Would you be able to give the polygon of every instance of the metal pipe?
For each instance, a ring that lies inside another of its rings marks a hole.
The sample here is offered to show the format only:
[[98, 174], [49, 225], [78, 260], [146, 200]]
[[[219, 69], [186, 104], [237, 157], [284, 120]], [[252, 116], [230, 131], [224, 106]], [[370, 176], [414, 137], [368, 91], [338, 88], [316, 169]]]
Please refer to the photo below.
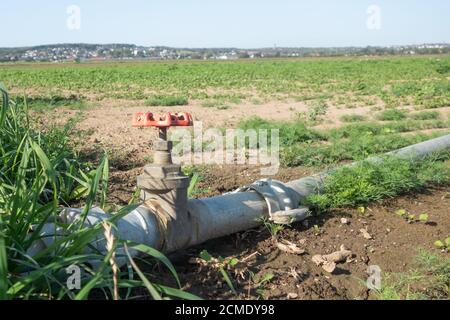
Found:
[[[171, 252], [201, 243], [211, 239], [227, 235], [255, 227], [261, 224], [260, 218], [269, 214], [267, 202], [260, 194], [254, 191], [247, 191], [200, 199], [193, 199], [188, 201], [187, 217], [177, 223], [183, 224], [173, 229], [165, 229], [159, 220], [158, 215], [143, 204], [118, 221], [116, 237], [122, 240], [130, 240], [138, 243], [142, 243], [162, 251]], [[450, 149], [450, 134], [394, 151], [387, 154], [406, 159], [417, 159], [441, 150]], [[321, 186], [325, 177], [331, 173], [328, 171], [289, 182], [285, 185], [291, 190], [290, 194], [292, 202], [299, 203], [307, 197], [317, 191]], [[88, 216], [90, 223], [95, 223], [108, 218], [107, 214], [96, 209], [95, 212], [90, 212]], [[78, 215], [74, 211], [67, 220], [74, 219]], [[366, 160], [373, 161], [383, 161], [377, 157], [373, 157]], [[102, 249], [103, 245], [97, 245], [97, 249]], [[54, 230], [50, 225], [46, 230]], [[176, 234], [170, 234], [172, 230], [176, 230]], [[354, 165], [359, 162], [349, 164]]]

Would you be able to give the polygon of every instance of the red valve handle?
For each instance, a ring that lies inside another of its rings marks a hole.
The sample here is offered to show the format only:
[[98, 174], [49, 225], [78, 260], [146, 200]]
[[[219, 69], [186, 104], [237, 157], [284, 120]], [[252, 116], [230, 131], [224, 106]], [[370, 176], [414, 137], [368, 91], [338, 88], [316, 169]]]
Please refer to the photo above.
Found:
[[147, 127], [168, 128], [172, 126], [193, 126], [193, 121], [192, 116], [188, 113], [184, 112], [180, 113], [170, 112], [163, 114], [156, 114], [149, 112], [139, 112], [134, 114], [132, 125], [134, 127]]

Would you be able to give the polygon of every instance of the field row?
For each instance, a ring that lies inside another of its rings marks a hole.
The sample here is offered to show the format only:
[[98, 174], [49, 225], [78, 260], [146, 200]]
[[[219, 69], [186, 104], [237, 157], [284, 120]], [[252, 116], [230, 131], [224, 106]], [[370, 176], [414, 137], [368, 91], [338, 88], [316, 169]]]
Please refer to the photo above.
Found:
[[98, 101], [111, 98], [135, 100], [145, 100], [148, 105], [185, 105], [194, 100], [204, 101], [205, 106], [219, 106], [227, 103], [237, 104], [244, 100], [254, 104], [261, 104], [268, 101], [287, 100], [311, 102], [326, 101], [336, 105], [349, 108], [364, 105], [377, 105], [382, 104], [388, 107], [412, 105], [422, 108], [434, 108], [450, 106], [450, 56], [440, 57], [386, 58], [286, 60], [240, 61], [214, 63], [196, 61], [190, 62], [138, 63], [70, 64], [57, 68], [51, 66], [31, 65], [0, 65], [0, 78], [13, 93], [18, 94], [25, 92], [34, 99], [35, 104], [58, 105], [69, 105], [87, 101]]

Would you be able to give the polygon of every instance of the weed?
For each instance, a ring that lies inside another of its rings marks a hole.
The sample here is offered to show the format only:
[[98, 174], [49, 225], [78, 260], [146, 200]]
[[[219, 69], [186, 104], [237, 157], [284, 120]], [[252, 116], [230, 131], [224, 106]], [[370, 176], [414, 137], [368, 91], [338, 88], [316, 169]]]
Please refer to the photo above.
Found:
[[377, 115], [377, 118], [382, 121], [393, 121], [402, 120], [406, 118], [406, 113], [404, 110], [394, 109], [387, 109]]
[[264, 294], [264, 286], [268, 283], [274, 278], [274, 274], [272, 273], [265, 273], [262, 277], [258, 278], [256, 276], [253, 272], [249, 271], [250, 278], [257, 295], [263, 299], [265, 299]]
[[[0, 111], [0, 211], [0, 299], [87, 299], [94, 289], [99, 294], [104, 293], [105, 298], [113, 297], [118, 298], [118, 288], [132, 289], [144, 283], [133, 279], [133, 273], [118, 270], [115, 264], [115, 249], [119, 242], [109, 238], [106, 255], [95, 250], [86, 251], [90, 244], [102, 238], [103, 224], [91, 226], [83, 223], [93, 204], [106, 208], [106, 193], [108, 189], [108, 161], [106, 157], [101, 160], [96, 169], [86, 173], [78, 163], [76, 154], [65, 141], [66, 137], [34, 131], [30, 125], [25, 104], [10, 103], [5, 89], [0, 85], [2, 96], [2, 103]], [[71, 223], [63, 223], [59, 215], [65, 198], [73, 199], [74, 195], [82, 196], [86, 202], [80, 217]], [[81, 288], [77, 291], [70, 291], [66, 285], [67, 276], [65, 269], [75, 264], [81, 271]], [[154, 249], [141, 245], [129, 244], [133, 249], [147, 253], [163, 263], [171, 272], [179, 285], [179, 280], [172, 265], [163, 255]], [[190, 299], [189, 293], [155, 284], [154, 298], [163, 298], [173, 296]], [[125, 206], [112, 215], [105, 222], [112, 227], [123, 216], [137, 206]], [[48, 223], [53, 223], [59, 232], [52, 235], [42, 229]], [[50, 245], [36, 253], [35, 245], [41, 240]], [[97, 266], [94, 270], [92, 264]]]
[[223, 102], [221, 101], [216, 101], [210, 100], [212, 101], [206, 101], [201, 103], [201, 106], [205, 108], [215, 108], [219, 110], [224, 110], [229, 109], [229, 106]]
[[230, 266], [234, 266], [238, 262], [235, 258], [229, 261], [225, 261], [222, 257], [216, 258], [212, 257], [207, 250], [202, 250], [200, 253], [200, 258], [214, 267], [218, 268], [221, 275], [224, 280], [232, 292], [235, 294], [237, 293], [227, 272], [225, 269], [228, 265]]
[[421, 250], [415, 259], [414, 263], [415, 267], [412, 270], [405, 273], [388, 273], [382, 278], [381, 289], [375, 291], [375, 297], [381, 300], [420, 300], [441, 299], [446, 300], [449, 298], [450, 274], [450, 259], [447, 257], [440, 257], [429, 252]]
[[421, 213], [419, 216], [419, 221], [424, 222], [428, 222], [429, 216], [427, 213]]
[[188, 104], [188, 100], [186, 97], [182, 96], [155, 96], [151, 98], [146, 100], [146, 105], [151, 106], [179, 106], [186, 105]]
[[361, 122], [365, 120], [366, 118], [364, 116], [355, 114], [350, 114], [352, 115], [344, 115], [340, 117], [340, 120], [343, 122]]
[[319, 212], [326, 209], [331, 208], [362, 205], [374, 201], [380, 201], [387, 198], [391, 198], [405, 192], [420, 189], [430, 184], [448, 184], [450, 181], [450, 169], [443, 163], [435, 160], [435, 157], [431, 156], [421, 161], [415, 161], [398, 159], [393, 157], [385, 157], [383, 163], [368, 161], [363, 161], [353, 166], [349, 166], [338, 169], [325, 179], [323, 191], [308, 198], [308, 204], [316, 208]]
[[206, 188], [198, 188], [198, 184], [201, 182], [202, 178], [203, 169], [201, 167], [193, 166], [186, 166], [182, 168], [182, 170], [185, 175], [189, 176], [190, 180], [190, 182], [188, 188], [188, 197], [190, 198], [194, 198], [200, 194], [208, 191], [208, 189]]
[[325, 115], [329, 107], [325, 101], [321, 100], [317, 102], [316, 102], [310, 106], [309, 110], [305, 113], [299, 113], [298, 116], [299, 119], [307, 120], [313, 122], [317, 122], [320, 118], [321, 116]]
[[265, 217], [261, 217], [260, 219], [261, 221], [272, 236], [272, 239], [277, 240], [278, 235], [283, 229], [284, 231], [284, 227], [283, 225], [274, 223], [270, 221]]
[[430, 120], [439, 119], [440, 117], [440, 113], [436, 111], [421, 111], [423, 112], [418, 112], [410, 115], [411, 118], [415, 120]]
[[51, 110], [62, 107], [71, 109], [75, 109], [82, 110], [88, 108], [84, 97], [73, 94], [69, 95], [70, 96], [57, 95], [37, 96], [29, 98], [21, 97], [16, 97], [14, 100], [16, 104], [27, 104], [31, 108], [37, 111]]

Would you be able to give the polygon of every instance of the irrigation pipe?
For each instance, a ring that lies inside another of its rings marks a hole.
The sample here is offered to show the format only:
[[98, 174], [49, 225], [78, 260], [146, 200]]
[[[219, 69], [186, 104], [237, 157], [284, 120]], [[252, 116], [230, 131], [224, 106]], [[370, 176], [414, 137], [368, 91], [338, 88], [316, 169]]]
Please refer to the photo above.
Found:
[[[174, 228], [161, 228], [161, 223], [157, 215], [149, 207], [142, 205], [132, 211], [117, 222], [117, 228], [116, 237], [122, 240], [129, 240], [137, 243], [141, 243], [168, 253], [202, 243], [208, 240], [220, 237], [253, 228], [261, 224], [261, 217], [269, 215], [270, 203], [260, 193], [251, 190], [241, 192], [231, 193], [208, 198], [188, 200], [186, 216], [172, 221]], [[319, 173], [315, 175], [287, 182], [282, 190], [284, 202], [290, 202], [290, 210], [298, 210], [303, 199], [318, 191], [323, 184], [324, 178], [331, 173], [329, 171]], [[439, 151], [450, 149], [450, 135], [447, 135], [406, 147], [386, 154], [405, 159], [415, 160]], [[111, 216], [96, 208], [89, 212], [86, 221], [91, 224], [96, 224]], [[70, 222], [81, 214], [81, 209], [66, 209], [63, 214], [65, 221]], [[31, 255], [49, 245], [54, 237], [47, 237], [37, 242], [33, 248]], [[54, 235], [55, 225], [48, 223], [42, 230], [43, 235]], [[103, 241], [96, 241], [93, 245], [105, 252]], [[373, 161], [383, 161], [381, 157], [374, 157], [366, 160]], [[299, 220], [306, 217], [305, 213], [299, 216]], [[354, 165], [359, 162], [355, 162], [349, 165]]]

